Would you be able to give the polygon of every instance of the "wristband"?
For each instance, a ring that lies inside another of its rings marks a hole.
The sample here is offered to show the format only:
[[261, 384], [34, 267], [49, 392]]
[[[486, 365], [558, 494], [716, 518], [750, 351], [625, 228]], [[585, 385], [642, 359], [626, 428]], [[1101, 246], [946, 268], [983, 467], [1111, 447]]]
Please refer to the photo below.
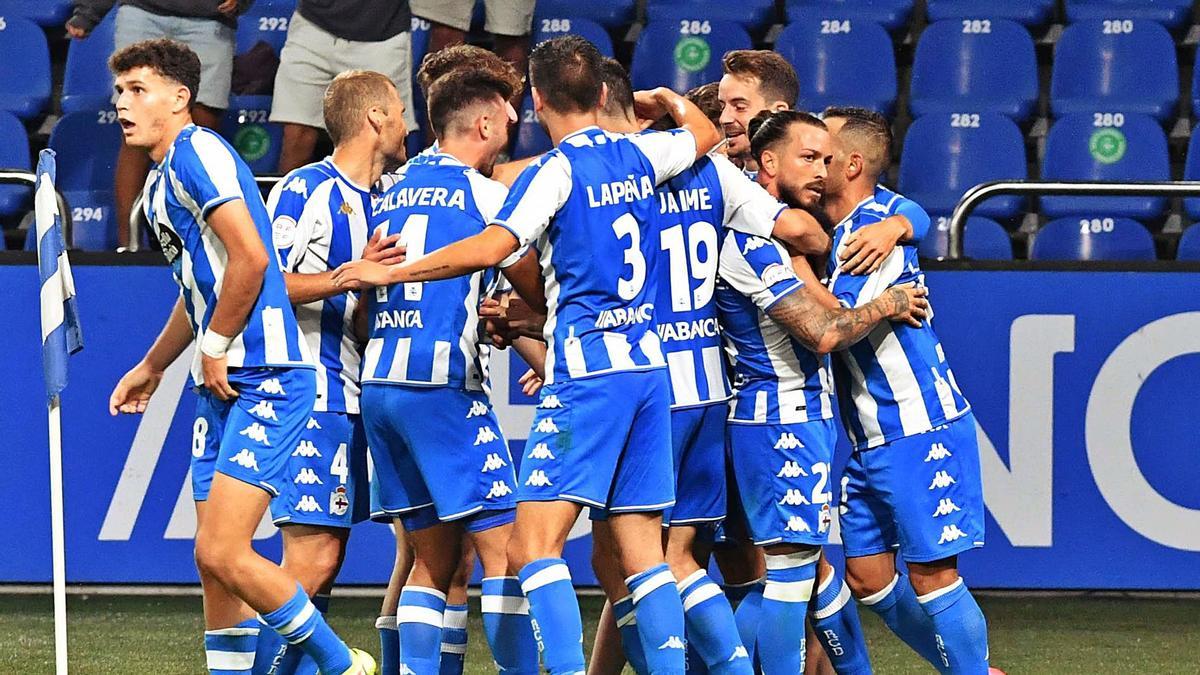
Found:
[[215, 359], [224, 358], [233, 340], [234, 339], [220, 334], [208, 329], [204, 334], [201, 340], [200, 347], [201, 352], [207, 356]]

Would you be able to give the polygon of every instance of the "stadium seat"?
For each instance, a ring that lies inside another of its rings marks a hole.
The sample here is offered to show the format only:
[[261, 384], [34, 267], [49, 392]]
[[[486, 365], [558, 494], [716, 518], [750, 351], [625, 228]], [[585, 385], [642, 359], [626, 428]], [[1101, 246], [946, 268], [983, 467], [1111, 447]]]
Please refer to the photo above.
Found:
[[0, 0], [0, 16], [7, 17], [21, 17], [34, 22], [43, 27], [54, 28], [61, 30], [61, 27], [71, 15], [72, 7], [72, 0]]
[[724, 0], [647, 0], [646, 13], [648, 22], [658, 22], [708, 20], [736, 22], [751, 31], [761, 30], [773, 23], [776, 17], [774, 0], [744, 0], [735, 3]]
[[239, 19], [236, 37], [236, 54], [242, 54], [248, 51], [259, 42], [264, 42], [272, 47], [276, 54], [280, 53], [286, 40], [288, 27], [296, 6], [295, 0], [256, 0]]
[[[0, 167], [6, 169], [31, 170], [31, 163], [27, 133], [21, 122], [10, 113], [0, 110]], [[31, 207], [32, 189], [24, 185], [12, 184], [0, 184], [0, 216], [10, 216]]]
[[795, 67], [800, 87], [800, 99], [797, 105], [804, 109], [819, 111], [830, 105], [850, 105], [868, 108], [891, 115], [897, 92], [896, 66], [891, 38], [879, 24], [858, 19], [847, 19], [838, 14], [812, 14], [812, 19], [792, 23], [779, 36], [774, 48]]
[[51, 93], [51, 75], [49, 50], [45, 35], [38, 25], [27, 19], [11, 17], [0, 17], [0, 58], [7, 64], [0, 72], [0, 110], [7, 110], [26, 122], [37, 117], [46, 109]]
[[68, 49], [61, 101], [63, 113], [112, 109], [113, 79], [107, 65], [107, 59], [114, 50], [114, 29], [116, 12], [112, 10], [85, 39], [72, 41]]
[[[939, 113], [919, 118], [911, 125], [905, 138], [901, 155], [899, 182], [901, 191], [933, 214], [950, 214], [965, 192], [977, 184], [998, 180], [1028, 178], [1023, 135], [1014, 122], [998, 113]], [[1013, 196], [988, 198], [975, 211], [978, 215], [1000, 219], [1011, 219], [1024, 207], [1024, 199]]]
[[[1125, 115], [1077, 114], [1064, 117], [1052, 126], [1046, 139], [1042, 173], [1043, 180], [1158, 181], [1170, 180], [1167, 140], [1161, 127], [1150, 117], [1133, 114]], [[1165, 206], [1165, 199], [1152, 197], [1044, 197], [1040, 200], [1042, 213], [1051, 218], [1073, 215], [1095, 215], [1134, 218], [1145, 222], [1159, 217]]]
[[1019, 122], [1025, 122], [1032, 113], [1038, 97], [1038, 73], [1034, 43], [1026, 29], [1017, 23], [1002, 19], [941, 20], [927, 27], [920, 37], [914, 57], [909, 104], [914, 117], [931, 113], [968, 112], [976, 113], [993, 112], [1002, 113]]
[[1127, 261], [1144, 261], [1157, 259], [1152, 234], [1140, 223], [1132, 219], [1103, 217], [1058, 218], [1046, 224], [1034, 237], [1030, 258], [1036, 260]]
[[1192, 226], [1188, 227], [1183, 233], [1179, 240], [1176, 255], [1176, 260], [1189, 261], [1200, 261], [1200, 227]]
[[881, 25], [891, 32], [907, 26], [914, 6], [913, 0], [787, 0], [787, 18], [789, 24], [809, 20], [812, 16], [812, 10], [828, 14], [836, 14], [843, 18], [854, 18], [871, 21]]
[[[1192, 130], [1188, 146], [1184, 172], [1184, 180], [1195, 181], [1200, 180], [1200, 124]], [[1187, 215], [1194, 221], [1200, 220], [1200, 197], [1188, 198], [1184, 200], [1184, 205]]]
[[513, 158], [524, 158], [539, 155], [551, 149], [553, 145], [548, 135], [538, 122], [536, 118], [530, 93], [527, 91], [524, 96], [523, 101], [519, 114], [519, 124], [516, 141], [513, 150]]
[[75, 247], [96, 250], [112, 249], [116, 246], [115, 221], [113, 209], [113, 174], [117, 154], [124, 140], [114, 111], [68, 113], [61, 118], [50, 135], [49, 147], [57, 153], [57, 187], [63, 194], [71, 208], [75, 231]]
[[660, 86], [666, 86], [678, 92], [684, 92], [699, 85], [718, 80], [722, 75], [721, 59], [727, 51], [752, 48], [751, 39], [742, 27], [734, 23], [719, 21], [688, 21], [684, 23], [670, 22], [647, 24], [639, 37], [632, 57], [631, 76], [634, 89], [648, 89]]
[[1108, 112], [1139, 113], [1153, 116], [1161, 122], [1172, 118], [1180, 94], [1175, 45], [1171, 36], [1161, 24], [1143, 19], [1107, 19], [1083, 21], [1069, 25], [1064, 31], [1055, 49], [1051, 81], [1050, 104], [1055, 118], [1074, 113]]
[[1065, 0], [1068, 22], [1073, 22], [1086, 20], [1139, 19], [1155, 21], [1173, 29], [1179, 27], [1190, 18], [1193, 0]]
[[535, 21], [533, 37], [533, 44], [535, 45], [553, 38], [569, 34], [581, 36], [594, 44], [604, 56], [614, 57], [614, 53], [612, 39], [606, 30], [600, 25], [591, 20], [573, 17], [553, 18], [542, 17]]
[[269, 108], [230, 108], [223, 118], [220, 131], [247, 164], [255, 175], [276, 174], [282, 145], [282, 126], [268, 122]]
[[1045, 24], [1050, 18], [1055, 6], [1054, 0], [927, 0], [927, 18], [931, 22], [953, 19], [1005, 19], [1015, 21], [1027, 26], [1040, 26]]
[[427, 52], [431, 25], [429, 21], [413, 16], [412, 21], [411, 37], [412, 53], [412, 80], [413, 112], [418, 129], [411, 129], [406, 141], [406, 147], [410, 157], [420, 152], [424, 147], [425, 131], [428, 127], [427, 112], [427, 103], [417, 83], [417, 74]]
[[534, 19], [571, 17], [590, 20], [610, 30], [625, 27], [634, 22], [636, 11], [636, 0], [606, 0], [602, 2], [579, 2], [575, 0], [537, 0]]
[[[1013, 258], [1011, 239], [1003, 226], [993, 220], [977, 216], [970, 216], [967, 220], [964, 231], [964, 253], [967, 258], [978, 260], [1009, 260]], [[936, 259], [945, 258], [948, 254], [949, 217], [939, 217], [919, 246], [919, 253], [922, 257]]]

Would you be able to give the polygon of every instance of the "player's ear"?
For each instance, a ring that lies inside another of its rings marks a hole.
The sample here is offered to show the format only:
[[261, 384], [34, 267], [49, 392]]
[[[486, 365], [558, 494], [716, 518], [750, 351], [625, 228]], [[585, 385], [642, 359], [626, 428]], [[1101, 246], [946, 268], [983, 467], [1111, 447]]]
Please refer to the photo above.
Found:
[[791, 107], [789, 104], [782, 100], [778, 100], [770, 104], [767, 108], [772, 112], [777, 112], [785, 110], [789, 110]]
[[192, 95], [190, 91], [187, 87], [181, 85], [176, 89], [174, 101], [172, 105], [172, 112], [176, 114], [182, 113], [190, 109]]
[[381, 131], [384, 125], [384, 119], [387, 115], [380, 106], [372, 106], [367, 109], [366, 118], [367, 122], [372, 128], [377, 133]]
[[859, 153], [851, 153], [846, 164], [845, 174], [846, 180], [852, 180], [860, 175], [863, 171], [865, 167], [865, 158]]
[[531, 86], [530, 89], [532, 102], [535, 113], [540, 115], [544, 106], [544, 102], [541, 96], [539, 89]]
[[769, 150], [764, 151], [759, 159], [759, 169], [764, 172], [770, 177], [776, 176], [778, 172], [778, 158], [773, 150]]
[[609, 93], [608, 88], [606, 83], [601, 83], [601, 87], [598, 108], [602, 110], [606, 106]]

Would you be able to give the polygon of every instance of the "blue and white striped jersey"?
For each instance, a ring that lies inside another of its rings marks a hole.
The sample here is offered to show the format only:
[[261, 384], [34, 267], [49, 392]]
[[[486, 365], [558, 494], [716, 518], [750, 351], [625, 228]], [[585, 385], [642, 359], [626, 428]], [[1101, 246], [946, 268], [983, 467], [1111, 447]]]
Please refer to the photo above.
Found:
[[545, 370], [547, 384], [619, 371], [660, 368], [665, 364], [653, 314], [659, 286], [659, 225], [656, 186], [686, 169], [695, 161], [695, 139], [687, 129], [622, 136], [589, 126], [565, 137], [558, 146], [529, 165], [517, 179], [499, 216], [491, 222], [509, 230], [519, 241], [521, 250], [533, 245], [539, 252], [549, 312], [544, 331], [548, 348]]
[[882, 185], [875, 185], [874, 198], [876, 203], [885, 209], [886, 216], [901, 215], [909, 220], [913, 234], [908, 243], [915, 245], [920, 243], [928, 232], [931, 222], [931, 218], [919, 204], [897, 193]]
[[727, 400], [731, 395], [722, 349], [715, 293], [720, 242], [726, 237], [726, 228], [764, 237], [770, 236], [776, 218], [785, 207], [721, 155], [708, 155], [658, 188], [661, 235], [661, 250], [665, 255], [655, 309], [659, 335], [670, 372], [673, 408], [683, 408]]
[[721, 248], [717, 301], [727, 348], [733, 356], [736, 391], [729, 422], [790, 424], [833, 418], [833, 386], [828, 357], [819, 357], [792, 338], [788, 332], [765, 313], [785, 296], [799, 290], [804, 284], [795, 274], [788, 253], [775, 240], [729, 231]]
[[[835, 370], [845, 427], [855, 448], [862, 449], [874, 447], [905, 437], [920, 434], [958, 418], [971, 409], [958, 386], [931, 323], [927, 320], [919, 329], [900, 323], [882, 322], [864, 339], [836, 355]], [[916, 247], [911, 244], [896, 247], [876, 272], [865, 276], [844, 275], [831, 264], [829, 285], [833, 294], [847, 307], [857, 307], [873, 300], [891, 286], [913, 282], [923, 284]], [[847, 235], [888, 215], [887, 209], [872, 196], [863, 200], [835, 229], [831, 261], [837, 259]]]
[[[492, 291], [498, 274], [492, 269], [446, 280], [407, 283], [378, 288], [369, 297], [370, 338], [365, 351], [362, 374], [362, 384], [374, 383], [455, 387], [473, 391], [487, 390], [487, 363], [490, 347], [480, 342], [478, 309], [482, 298]], [[410, 163], [395, 175], [399, 181], [374, 202], [370, 230], [384, 229], [383, 235], [400, 234], [409, 260], [417, 260], [432, 251], [481, 232], [498, 213], [507, 193], [506, 188], [447, 154], [438, 154], [424, 161]], [[509, 258], [504, 264], [515, 262], [516, 256]]]
[[435, 141], [430, 146], [422, 150], [417, 154], [408, 159], [407, 163], [396, 170], [382, 174], [375, 186], [375, 192], [381, 194], [395, 185], [401, 178], [404, 172], [408, 166], [425, 162], [438, 155], [440, 151], [438, 143]]
[[[191, 124], [181, 131], [162, 161], [150, 171], [143, 192], [143, 211], [181, 288], [181, 292], [198, 344], [206, 331], [219, 296], [227, 262], [227, 251], [220, 239], [204, 220], [215, 207], [235, 199], [244, 201], [266, 252], [273, 253], [270, 219], [252, 173], [224, 139], [212, 131]], [[290, 304], [276, 255], [268, 255], [269, 264], [258, 296], [241, 333], [235, 337], [226, 355], [230, 369], [257, 367], [312, 367], [312, 361]], [[191, 374], [196, 385], [203, 385], [200, 350], [196, 350]], [[229, 380], [237, 382], [237, 371], [231, 370]]]
[[[369, 237], [367, 221], [371, 202], [370, 192], [343, 175], [330, 158], [293, 170], [275, 186], [268, 197], [267, 206], [272, 219], [273, 238], [285, 272], [312, 274], [328, 272], [347, 262], [359, 259]], [[317, 396], [314, 412], [358, 413], [360, 388], [358, 380], [361, 362], [360, 346], [353, 331], [353, 315], [358, 302], [356, 293], [348, 292], [295, 307], [296, 316], [317, 368]]]

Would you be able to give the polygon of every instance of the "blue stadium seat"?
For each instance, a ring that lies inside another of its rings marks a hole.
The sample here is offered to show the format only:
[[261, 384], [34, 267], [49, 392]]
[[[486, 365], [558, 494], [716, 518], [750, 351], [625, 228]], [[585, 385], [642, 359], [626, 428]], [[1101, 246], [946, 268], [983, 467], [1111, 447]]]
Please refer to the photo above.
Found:
[[[1028, 178], [1023, 135], [1014, 122], [998, 113], [939, 113], [918, 118], [910, 127], [904, 140], [900, 166], [899, 184], [902, 192], [934, 214], [949, 214], [966, 191], [977, 184], [998, 180]], [[987, 199], [975, 211], [978, 215], [1007, 220], [1017, 215], [1026, 203], [1021, 197], [1004, 196]]]
[[232, 108], [227, 111], [222, 121], [220, 132], [236, 150], [255, 175], [276, 174], [282, 145], [282, 125], [268, 122], [269, 107]]
[[1148, 114], [1163, 122], [1173, 116], [1180, 93], [1175, 45], [1171, 36], [1160, 23], [1140, 19], [1107, 19], [1077, 22], [1065, 29], [1055, 49], [1050, 96], [1051, 109], [1055, 117], [1082, 112], [1115, 112]]
[[648, 22], [663, 22], [689, 20], [714, 20], [735, 22], [752, 31], [765, 28], [774, 22], [776, 17], [774, 0], [744, 0], [734, 3], [727, 0], [647, 0], [646, 13]]
[[[1052, 125], [1046, 140], [1042, 172], [1043, 180], [1160, 181], [1170, 180], [1167, 140], [1161, 127], [1150, 117], [1135, 114], [1106, 116], [1098, 113], [1069, 115]], [[1040, 210], [1048, 217], [1101, 214], [1107, 216], [1133, 218], [1144, 221], [1159, 217], [1165, 206], [1165, 199], [1152, 197], [1043, 197]]]
[[891, 38], [879, 24], [838, 14], [812, 13], [811, 19], [794, 22], [780, 34], [774, 48], [795, 67], [800, 87], [799, 108], [819, 111], [829, 105], [850, 105], [868, 108], [891, 115], [897, 94], [896, 68]]
[[548, 135], [537, 121], [533, 107], [531, 95], [527, 90], [524, 96], [519, 113], [519, 124], [516, 141], [513, 150], [513, 158], [525, 158], [539, 155], [552, 149], [553, 145]]
[[573, 17], [551, 18], [543, 17], [536, 20], [533, 27], [533, 39], [532, 44], [536, 45], [547, 40], [569, 34], [581, 36], [594, 44], [604, 56], [614, 57], [612, 38], [603, 27], [591, 20]]
[[1155, 21], [1173, 29], [1181, 25], [1191, 17], [1192, 0], [1065, 0], [1068, 21], [1073, 22], [1085, 20], [1126, 19], [1142, 19]]
[[46, 36], [38, 25], [27, 19], [13, 17], [4, 19], [0, 34], [0, 58], [6, 65], [0, 72], [0, 110], [7, 110], [26, 122], [38, 116], [45, 110], [50, 99], [51, 87], [50, 57]]
[[[1200, 179], [1200, 124], [1192, 130], [1188, 146], [1184, 172], [1184, 180], [1196, 181]], [[1184, 204], [1187, 215], [1194, 221], [1200, 220], [1200, 197], [1184, 199]]]
[[102, 250], [115, 248], [116, 242], [113, 202], [113, 175], [117, 154], [123, 142], [122, 134], [113, 111], [69, 113], [63, 116], [55, 126], [50, 136], [49, 147], [57, 153], [57, 187], [63, 194], [71, 208], [75, 229], [75, 243], [76, 247]]
[[72, 41], [69, 48], [65, 67], [61, 106], [64, 113], [87, 111], [98, 111], [112, 108], [113, 78], [107, 66], [107, 59], [114, 50], [114, 29], [116, 12], [112, 10], [85, 39]]
[[418, 129], [411, 129], [406, 141], [406, 146], [410, 157], [420, 152], [424, 147], [424, 130], [428, 128], [427, 111], [427, 103], [417, 83], [417, 73], [428, 51], [429, 35], [432, 26], [429, 21], [413, 16], [411, 25], [412, 65], [412, 75], [413, 113], [417, 123]]
[[914, 117], [936, 112], [995, 112], [1004, 114], [1022, 123], [1030, 117], [1038, 98], [1038, 73], [1034, 43], [1026, 29], [1017, 23], [1002, 19], [941, 20], [927, 27], [920, 37], [914, 57], [909, 105]]
[[1200, 261], [1200, 227], [1196, 227], [1194, 223], [1185, 230], [1179, 240], [1176, 255], [1176, 260], [1189, 261]]
[[1029, 26], [1040, 26], [1046, 23], [1050, 18], [1055, 6], [1054, 0], [927, 0], [927, 17], [930, 22], [934, 22], [949, 19], [1007, 19]]
[[236, 54], [242, 54], [248, 51], [259, 42], [264, 42], [271, 46], [276, 54], [280, 53], [286, 40], [288, 28], [296, 6], [295, 0], [256, 0], [239, 20], [236, 36]]
[[[1009, 260], [1013, 258], [1011, 239], [1004, 228], [994, 220], [977, 216], [970, 216], [967, 220], [964, 231], [964, 253], [968, 259], [983, 260]], [[949, 217], [939, 217], [919, 246], [919, 253], [922, 257], [936, 259], [948, 256], [948, 235]]]
[[[26, 130], [19, 120], [10, 113], [0, 110], [0, 167], [7, 169], [31, 170], [30, 150]], [[0, 216], [10, 216], [31, 207], [32, 190], [28, 186], [12, 184], [0, 184]]]
[[61, 27], [71, 15], [72, 7], [72, 0], [0, 0], [0, 16], [7, 17], [21, 17], [32, 21], [43, 27], [56, 28], [61, 30]]
[[535, 14], [535, 21], [540, 18], [555, 18], [568, 17], [588, 19], [610, 30], [625, 27], [634, 22], [636, 5], [635, 0], [606, 0], [602, 2], [579, 2], [575, 0], [537, 0]]
[[810, 19], [812, 9], [825, 14], [836, 14], [844, 18], [855, 18], [875, 22], [892, 31], [906, 27], [914, 6], [913, 0], [787, 0], [787, 15], [788, 23], [794, 23]]
[[1154, 240], [1148, 230], [1139, 222], [1127, 218], [1095, 217], [1054, 219], [1036, 233], [1030, 253], [1030, 258], [1036, 260], [1127, 261], [1144, 261], [1156, 259]]
[[741, 26], [728, 21], [697, 21], [656, 23], [648, 24], [639, 36], [633, 55], [630, 72], [634, 89], [647, 89], [659, 86], [666, 86], [678, 92], [684, 92], [699, 85], [718, 80], [722, 74], [721, 60], [725, 53], [732, 50], [753, 48], [750, 38]]

